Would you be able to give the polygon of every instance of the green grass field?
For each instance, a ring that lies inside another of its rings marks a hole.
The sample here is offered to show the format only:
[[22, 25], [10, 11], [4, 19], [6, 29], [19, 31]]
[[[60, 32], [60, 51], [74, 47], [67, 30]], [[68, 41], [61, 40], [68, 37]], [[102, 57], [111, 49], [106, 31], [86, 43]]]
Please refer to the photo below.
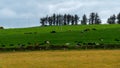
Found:
[[[50, 41], [50, 44], [59, 45], [63, 45], [67, 43], [70, 43], [71, 46], [76, 45], [78, 41], [79, 42], [87, 43], [90, 42], [94, 42], [108, 44], [120, 44], [120, 41], [115, 41], [115, 39], [120, 40], [120, 25], [75, 25], [77, 26], [73, 25], [75, 26], [55, 26], [39, 27], [25, 28], [9, 29], [0, 30], [0, 47], [4, 46], [9, 48], [10, 47], [17, 47], [20, 45], [18, 44], [30, 45], [27, 43], [31, 43], [31, 45], [38, 44], [40, 44], [47, 40]], [[85, 29], [90, 29], [90, 31], [84, 32]], [[56, 31], [56, 33], [49, 33], [52, 31]], [[99, 39], [103, 39], [103, 41], [102, 41]], [[92, 29], [96, 29], [97, 30], [92, 30]]]

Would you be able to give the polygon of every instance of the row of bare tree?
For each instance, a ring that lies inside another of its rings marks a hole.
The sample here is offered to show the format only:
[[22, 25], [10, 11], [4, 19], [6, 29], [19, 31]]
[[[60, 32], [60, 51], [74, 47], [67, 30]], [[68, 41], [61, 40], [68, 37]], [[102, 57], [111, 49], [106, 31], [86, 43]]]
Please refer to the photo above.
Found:
[[80, 18], [77, 14], [73, 15], [67, 14], [62, 15], [60, 14], [53, 14], [52, 16], [48, 16], [41, 18], [40, 19], [40, 23], [42, 26], [49, 25], [49, 26], [56, 25], [58, 26], [63, 25], [76, 25], [80, 24], [81, 21], [81, 24], [87, 24], [89, 21], [89, 24], [100, 24], [101, 22], [101, 21], [98, 14], [96, 13], [92, 13], [91, 12], [90, 17], [88, 20], [87, 17], [84, 13], [82, 20], [80, 20]]
[[[79, 24], [83, 25], [92, 24], [90, 25], [95, 24], [101, 24], [102, 23], [102, 19], [101, 21], [99, 14], [98, 16], [98, 13], [96, 13], [92, 12], [92, 14], [91, 12], [88, 19], [85, 13], [84, 16], [83, 14], [81, 21], [80, 18], [76, 13], [75, 15], [67, 14], [61, 15], [63, 14], [53, 14], [52, 16], [48, 16], [41, 18], [40, 19], [40, 24], [43, 26], [49, 25], [50, 26], [55, 25], [59, 26], [64, 25], [78, 25]], [[110, 24], [116, 24], [116, 23], [120, 24], [120, 12], [116, 17], [115, 14], [111, 16], [110, 17], [109, 19], [108, 17], [107, 23]]]

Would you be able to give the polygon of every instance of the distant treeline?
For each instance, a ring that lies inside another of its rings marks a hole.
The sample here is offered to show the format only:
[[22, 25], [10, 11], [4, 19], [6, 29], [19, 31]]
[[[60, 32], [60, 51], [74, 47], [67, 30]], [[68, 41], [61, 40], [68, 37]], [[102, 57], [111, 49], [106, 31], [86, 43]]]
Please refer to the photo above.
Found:
[[[80, 25], [94, 24], [101, 24], [102, 23], [102, 19], [101, 21], [99, 14], [98, 16], [98, 13], [96, 13], [92, 12], [91, 14], [90, 12], [89, 19], [86, 15], [86, 14], [83, 15], [81, 19], [80, 18], [77, 14], [73, 15], [69, 14], [63, 14], [65, 15], [59, 14], [53, 14], [52, 16], [48, 16], [41, 18], [40, 19], [40, 24], [43, 26], [49, 25], [50, 26], [55, 25], [53, 26], [57, 25], [55, 26], [68, 25], [75, 25], [82, 24]], [[120, 24], [120, 13], [117, 15], [114, 14], [110, 16], [106, 22], [109, 24]]]

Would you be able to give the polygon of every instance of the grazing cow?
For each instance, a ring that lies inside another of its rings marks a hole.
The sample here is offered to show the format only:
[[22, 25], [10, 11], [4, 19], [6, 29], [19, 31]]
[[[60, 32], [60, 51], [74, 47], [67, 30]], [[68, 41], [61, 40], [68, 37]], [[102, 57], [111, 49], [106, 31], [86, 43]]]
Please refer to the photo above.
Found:
[[46, 44], [50, 44], [50, 41], [46, 40], [48, 41], [43, 42]]
[[115, 39], [115, 41], [119, 42], [120, 40], [119, 39]]
[[56, 31], [52, 31], [49, 33], [56, 33]]
[[14, 44], [10, 44], [10, 46], [14, 46]]
[[97, 29], [96, 28], [92, 28], [92, 30], [96, 31]]
[[102, 39], [99, 39], [101, 42], [105, 40], [101, 38]]
[[28, 42], [28, 45], [31, 45], [33, 43]]
[[3, 45], [0, 46], [5, 47], [4, 43]]
[[67, 45], [67, 46], [71, 44], [69, 43], [64, 44]]
[[95, 45], [95, 43], [88, 43], [88, 45]]
[[88, 28], [84, 30], [85, 32], [90, 31], [90, 29]]

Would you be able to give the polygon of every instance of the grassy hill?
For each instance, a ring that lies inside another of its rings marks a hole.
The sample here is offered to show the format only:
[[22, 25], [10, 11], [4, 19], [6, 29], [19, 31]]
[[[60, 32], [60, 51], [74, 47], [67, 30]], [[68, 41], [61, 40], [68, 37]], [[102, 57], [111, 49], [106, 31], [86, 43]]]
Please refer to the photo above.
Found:
[[[55, 26], [39, 27], [26, 28], [12, 29], [8, 29], [0, 30], [0, 47], [7, 47], [5, 48], [14, 47], [19, 47], [19, 45], [23, 45], [27, 46], [29, 45], [40, 44], [44, 45], [44, 41], [50, 41], [50, 44], [57, 45], [66, 45], [64, 44], [69, 43], [70, 46], [73, 46], [77, 44], [78, 43], [90, 43], [92, 42], [102, 44], [120, 44], [120, 25], [116, 25], [118, 24], [114, 25], [85, 25], [63, 26]], [[50, 32], [54, 31], [57, 33], [52, 33]]]

